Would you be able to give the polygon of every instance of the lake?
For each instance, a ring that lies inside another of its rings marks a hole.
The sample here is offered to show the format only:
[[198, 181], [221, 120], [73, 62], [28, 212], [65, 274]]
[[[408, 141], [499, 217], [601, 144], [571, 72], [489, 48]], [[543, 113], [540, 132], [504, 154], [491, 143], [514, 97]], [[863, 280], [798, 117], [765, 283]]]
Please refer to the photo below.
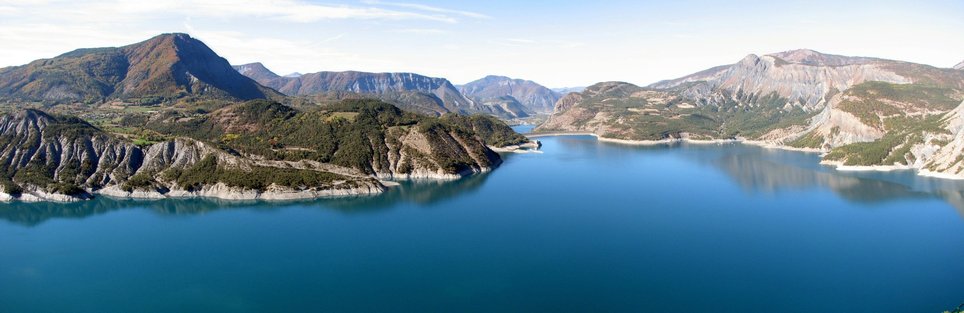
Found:
[[284, 203], [242, 203], [211, 200], [126, 201], [102, 198], [75, 204], [33, 203], [0, 204], [0, 312], [669, 312], [943, 312], [964, 302], [964, 183], [915, 176], [912, 172], [867, 173], [839, 172], [818, 164], [819, 155], [732, 144], [639, 147], [597, 142], [590, 136], [542, 137], [543, 153], [505, 155], [505, 163], [493, 172], [446, 183], [405, 183], [380, 196]]

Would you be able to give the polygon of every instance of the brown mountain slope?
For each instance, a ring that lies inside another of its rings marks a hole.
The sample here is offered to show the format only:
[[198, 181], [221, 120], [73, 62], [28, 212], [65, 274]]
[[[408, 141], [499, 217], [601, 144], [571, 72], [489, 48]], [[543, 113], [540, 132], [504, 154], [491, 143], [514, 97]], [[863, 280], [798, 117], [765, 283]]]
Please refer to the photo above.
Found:
[[0, 69], [0, 97], [11, 100], [71, 102], [97, 102], [115, 99], [134, 102], [154, 103], [189, 97], [242, 100], [280, 96], [275, 92], [234, 71], [228, 62], [219, 56], [202, 42], [185, 34], [163, 34], [142, 42], [117, 48], [80, 49], [49, 59], [41, 59], [25, 65]]

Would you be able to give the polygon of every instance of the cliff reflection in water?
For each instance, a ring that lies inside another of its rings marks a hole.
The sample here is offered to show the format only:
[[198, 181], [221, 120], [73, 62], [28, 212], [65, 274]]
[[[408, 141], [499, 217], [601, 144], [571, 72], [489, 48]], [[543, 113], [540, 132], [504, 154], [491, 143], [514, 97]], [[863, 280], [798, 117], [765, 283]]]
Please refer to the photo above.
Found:
[[901, 172], [841, 172], [825, 167], [798, 166], [792, 163], [786, 163], [768, 159], [766, 153], [750, 151], [746, 153], [728, 154], [715, 159], [711, 163], [733, 178], [741, 186], [754, 192], [775, 193], [782, 190], [824, 188], [832, 191], [849, 201], [861, 203], [875, 203], [912, 198], [940, 198], [954, 206], [960, 214], [964, 217], [964, 183], [957, 181], [921, 177], [909, 171]]
[[162, 215], [193, 215], [222, 210], [240, 209], [269, 211], [281, 209], [293, 205], [323, 209], [331, 209], [349, 214], [374, 212], [390, 208], [404, 202], [427, 206], [478, 189], [486, 181], [488, 174], [484, 173], [467, 177], [456, 181], [440, 182], [404, 182], [380, 195], [311, 200], [287, 201], [241, 201], [201, 198], [193, 199], [132, 200], [126, 199], [116, 199], [100, 196], [88, 201], [69, 203], [39, 202], [35, 203], [4, 203], [0, 209], [0, 219], [26, 226], [36, 226], [48, 220], [58, 218], [79, 219], [115, 211], [131, 209], [146, 209]]

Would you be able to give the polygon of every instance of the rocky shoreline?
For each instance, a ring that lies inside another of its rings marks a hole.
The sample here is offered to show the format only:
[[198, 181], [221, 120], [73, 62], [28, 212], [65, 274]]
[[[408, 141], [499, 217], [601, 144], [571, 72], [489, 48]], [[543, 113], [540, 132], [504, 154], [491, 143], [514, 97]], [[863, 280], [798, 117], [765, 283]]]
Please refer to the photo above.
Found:
[[[642, 146], [669, 145], [685, 143], [688, 144], [728, 144], [732, 143], [756, 146], [764, 148], [809, 153], [820, 153], [822, 156], [829, 152], [822, 149], [793, 147], [766, 142], [742, 139], [710, 139], [706, 140], [702, 139], [679, 138], [656, 140], [632, 140], [604, 137], [597, 134], [588, 133], [555, 133], [539, 134], [531, 137], [586, 135], [595, 137], [598, 141], [618, 144]], [[954, 174], [930, 171], [922, 168], [910, 165], [881, 165], [859, 166], [846, 165], [838, 161], [823, 160], [819, 164], [829, 166], [839, 171], [878, 171], [882, 172], [906, 170], [913, 170], [917, 175], [934, 178], [956, 180], [964, 180], [964, 174]]]
[[493, 169], [488, 167], [476, 170], [468, 170], [455, 174], [451, 174], [428, 172], [418, 172], [402, 175], [381, 174], [377, 176], [378, 180], [363, 186], [347, 188], [335, 188], [327, 189], [315, 188], [300, 190], [274, 185], [269, 186], [264, 190], [258, 190], [233, 187], [220, 183], [204, 187], [199, 190], [172, 189], [164, 192], [153, 190], [140, 190], [126, 191], [115, 185], [96, 190], [89, 190], [83, 195], [74, 196], [47, 192], [40, 190], [25, 191], [16, 196], [0, 191], [0, 202], [54, 202], [67, 203], [88, 200], [95, 196], [104, 196], [114, 198], [144, 200], [177, 199], [206, 198], [227, 200], [283, 201], [368, 196], [372, 196], [380, 194], [391, 188], [399, 185], [398, 181], [449, 181], [456, 180], [469, 176], [488, 172]]
[[75, 196], [37, 191], [26, 191], [17, 196], [0, 191], [0, 202], [57, 202], [66, 203], [89, 200], [94, 196], [105, 196], [113, 198], [144, 200], [207, 198], [226, 200], [249, 200], [280, 201], [331, 198], [365, 196], [377, 195], [387, 190], [389, 184], [377, 183], [359, 187], [345, 188], [299, 190], [272, 185], [263, 190], [246, 189], [228, 186], [222, 183], [218, 183], [198, 190], [190, 191], [182, 189], [171, 190], [166, 192], [142, 190], [126, 191], [115, 185], [106, 188], [90, 191], [83, 195]]
[[515, 145], [511, 145], [503, 147], [488, 146], [489, 149], [500, 153], [541, 153], [540, 149], [542, 144], [537, 140], [531, 140], [528, 142], [523, 144]]

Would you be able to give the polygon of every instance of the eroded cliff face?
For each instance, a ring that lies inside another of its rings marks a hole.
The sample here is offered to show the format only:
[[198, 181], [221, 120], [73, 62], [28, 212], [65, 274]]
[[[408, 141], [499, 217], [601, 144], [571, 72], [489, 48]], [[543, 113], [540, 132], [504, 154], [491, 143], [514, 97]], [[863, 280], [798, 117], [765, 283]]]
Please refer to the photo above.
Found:
[[389, 139], [384, 142], [388, 152], [382, 161], [373, 163], [377, 177], [392, 179], [457, 179], [465, 175], [489, 171], [501, 162], [501, 158], [487, 147], [477, 138], [471, 135], [455, 131], [440, 129], [431, 129], [424, 131], [413, 128], [406, 129], [400, 128], [393, 128], [388, 131]]
[[913, 158], [912, 166], [921, 169], [927, 173], [932, 173], [942, 176], [964, 178], [964, 101], [952, 111], [947, 113], [943, 119], [945, 132], [938, 131], [925, 133], [922, 142], [912, 145], [909, 152]]
[[138, 146], [102, 131], [76, 118], [53, 116], [33, 109], [0, 115], [0, 200], [52, 201], [74, 201], [100, 194], [122, 197], [152, 198], [175, 197], [212, 197], [228, 199], [287, 199], [369, 194], [382, 192], [385, 187], [377, 178], [409, 179], [453, 179], [474, 173], [487, 171], [501, 162], [499, 156], [490, 150], [473, 134], [439, 128], [422, 129], [414, 127], [388, 129], [384, 142], [371, 142], [372, 149], [387, 152], [375, 155], [368, 166], [376, 170], [374, 174], [366, 174], [360, 169], [306, 160], [269, 160], [257, 155], [230, 153], [208, 143], [183, 137], [146, 146]]
[[[787, 99], [789, 103], [813, 110], [819, 110], [833, 94], [848, 89], [852, 86], [868, 81], [877, 81], [893, 83], [912, 83], [913, 79], [900, 75], [888, 66], [893, 62], [867, 58], [856, 58], [821, 54], [808, 50], [798, 50], [764, 56], [750, 55], [730, 66], [719, 67], [675, 80], [657, 83], [650, 86], [658, 89], [683, 88], [682, 95], [705, 104], [723, 104], [730, 94], [758, 94], [763, 95], [774, 93]], [[686, 83], [693, 85], [680, 87]]]

